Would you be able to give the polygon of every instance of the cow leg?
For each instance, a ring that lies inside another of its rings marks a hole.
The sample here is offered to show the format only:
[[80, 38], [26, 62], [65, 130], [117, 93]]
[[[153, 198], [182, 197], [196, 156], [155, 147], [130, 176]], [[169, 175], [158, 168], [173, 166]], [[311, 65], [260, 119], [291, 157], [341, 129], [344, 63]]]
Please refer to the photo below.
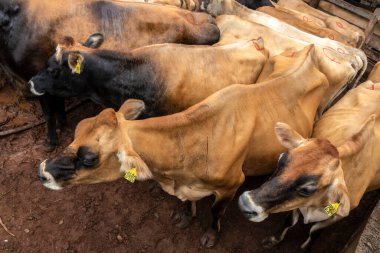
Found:
[[322, 229], [342, 219], [342, 217], [337, 216], [333, 216], [333, 217], [327, 220], [320, 222], [315, 223], [311, 228], [310, 230], [308, 239], [301, 245], [301, 249], [305, 252], [310, 252], [312, 244], [314, 241], [319, 235]]
[[262, 242], [263, 247], [269, 249], [275, 246], [281, 242], [285, 237], [288, 230], [294, 226], [298, 222], [299, 218], [299, 214], [298, 210], [293, 210], [292, 212], [288, 214], [283, 225], [281, 229], [276, 232], [275, 235], [265, 238]]
[[192, 218], [196, 216], [196, 202], [194, 201], [184, 201], [182, 210], [183, 209], [181, 213], [175, 215], [174, 220], [176, 224], [177, 227], [181, 228], [185, 228], [189, 226], [191, 224]]
[[57, 145], [56, 121], [53, 99], [49, 94], [45, 94], [39, 98], [39, 100], [44, 116], [47, 126], [48, 133], [44, 143], [43, 148], [46, 151], [52, 151]]
[[220, 231], [220, 219], [221, 217], [224, 213], [229, 203], [233, 198], [235, 191], [234, 194], [225, 196], [221, 196], [219, 199], [217, 195], [211, 210], [212, 212], [212, 223], [211, 225], [203, 235], [201, 239], [201, 241], [202, 245], [208, 248], [212, 247], [215, 245], [218, 235]]
[[56, 97], [54, 97], [54, 106], [57, 119], [57, 127], [61, 129], [67, 126], [67, 119], [66, 115], [65, 108], [64, 98]]

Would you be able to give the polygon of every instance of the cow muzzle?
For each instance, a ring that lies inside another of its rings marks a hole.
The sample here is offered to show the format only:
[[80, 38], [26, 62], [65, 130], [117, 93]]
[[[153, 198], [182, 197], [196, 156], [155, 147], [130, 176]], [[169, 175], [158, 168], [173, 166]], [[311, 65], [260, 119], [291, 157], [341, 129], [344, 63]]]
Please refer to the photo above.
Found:
[[256, 204], [252, 198], [251, 194], [249, 191], [245, 191], [239, 198], [238, 204], [240, 209], [246, 218], [253, 222], [260, 222], [264, 220], [268, 217], [268, 214], [266, 213], [264, 208]]
[[31, 79], [28, 83], [30, 87], [30, 91], [35, 95], [37, 96], [41, 96], [45, 94], [45, 92], [39, 92], [35, 89], [35, 85], [33, 81]]
[[38, 177], [44, 186], [50, 189], [55, 190], [61, 190], [62, 188], [62, 186], [58, 184], [52, 175], [46, 170], [47, 164], [47, 159], [40, 164], [40, 165], [38, 169]]
[[210, 2], [210, 0], [200, 0], [199, 3], [200, 4], [199, 9], [202, 11], [206, 12], [207, 10], [207, 8]]

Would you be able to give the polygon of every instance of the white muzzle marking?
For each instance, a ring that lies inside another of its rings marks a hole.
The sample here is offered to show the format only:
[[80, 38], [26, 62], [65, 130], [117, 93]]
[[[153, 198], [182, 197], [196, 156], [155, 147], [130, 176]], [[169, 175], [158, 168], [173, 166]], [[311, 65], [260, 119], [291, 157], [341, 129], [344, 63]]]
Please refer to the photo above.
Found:
[[239, 200], [239, 204], [240, 208], [245, 214], [248, 219], [253, 222], [260, 222], [264, 220], [268, 217], [268, 215], [265, 211], [264, 208], [256, 204], [252, 198], [250, 196], [248, 191], [246, 191], [240, 196]]
[[34, 82], [30, 80], [29, 82], [30, 86], [30, 90], [33, 94], [37, 96], [41, 96], [45, 94], [44, 92], [41, 93], [35, 90]]
[[40, 164], [39, 169], [40, 175], [46, 178], [46, 181], [42, 183], [46, 187], [53, 190], [61, 190], [62, 188], [62, 186], [58, 185], [55, 180], [53, 176], [48, 172], [46, 170], [46, 163], [47, 159]]

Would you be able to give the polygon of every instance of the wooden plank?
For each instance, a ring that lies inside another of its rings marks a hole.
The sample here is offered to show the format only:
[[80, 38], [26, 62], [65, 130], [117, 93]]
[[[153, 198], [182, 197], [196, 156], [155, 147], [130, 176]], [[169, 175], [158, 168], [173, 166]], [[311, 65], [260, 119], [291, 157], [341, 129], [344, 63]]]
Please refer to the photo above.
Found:
[[375, 26], [379, 21], [380, 19], [380, 8], [377, 8], [374, 12], [364, 32], [365, 36], [365, 44], [367, 44], [371, 38], [372, 37]]
[[358, 15], [367, 19], [370, 19], [372, 15], [370, 14], [372, 13], [366, 10], [355, 6], [349, 3], [342, 0], [325, 0], [336, 5], [352, 12]]

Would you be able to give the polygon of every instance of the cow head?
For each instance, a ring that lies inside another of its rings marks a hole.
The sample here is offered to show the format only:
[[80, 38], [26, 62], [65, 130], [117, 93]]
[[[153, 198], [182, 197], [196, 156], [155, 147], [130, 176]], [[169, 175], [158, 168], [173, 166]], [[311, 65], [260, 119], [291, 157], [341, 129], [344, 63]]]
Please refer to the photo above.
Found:
[[77, 96], [83, 93], [85, 89], [85, 84], [84, 80], [88, 79], [88, 74], [85, 68], [86, 65], [90, 65], [91, 60], [88, 53], [93, 49], [100, 47], [103, 42], [103, 35], [99, 33], [94, 33], [88, 37], [88, 39], [83, 44], [76, 43], [72, 37], [66, 37], [62, 38], [56, 49], [56, 53], [50, 58], [47, 64], [47, 67], [29, 81], [31, 93], [40, 96], [47, 92], [53, 95], [64, 97], [69, 96]]
[[20, 10], [20, 5], [14, 1], [9, 1], [5, 0], [0, 3], [0, 30], [7, 30], [11, 24], [11, 22], [12, 18], [18, 14]]
[[280, 155], [277, 168], [275, 172], [269, 180], [256, 190], [244, 192], [239, 199], [239, 207], [248, 219], [255, 222], [259, 222], [263, 220], [271, 213], [283, 212], [298, 209], [302, 212], [306, 223], [311, 222], [315, 222], [328, 219], [329, 215], [325, 212], [325, 208], [330, 205], [338, 203], [338, 207], [334, 215], [347, 216], [350, 210], [350, 202], [342, 169], [340, 157], [351, 155], [357, 151], [362, 147], [369, 135], [368, 133], [373, 129], [374, 116], [371, 116], [369, 120], [362, 126], [361, 130], [350, 139], [337, 148], [327, 140], [323, 139], [305, 139], [287, 125], [283, 123], [277, 123], [275, 129], [276, 136], [282, 145], [288, 148], [288, 152]]
[[120, 178], [128, 171], [132, 168], [136, 168], [137, 174], [136, 180], [144, 180], [152, 177], [151, 173], [142, 159], [133, 149], [131, 141], [128, 136], [128, 125], [131, 121], [139, 116], [145, 108], [144, 101], [133, 99], [128, 99], [116, 113], [113, 109], [105, 109], [98, 116], [82, 120], [76, 127], [74, 140], [65, 150], [62, 155], [43, 161], [40, 165], [38, 171], [38, 176], [45, 187], [52, 189], [58, 190], [68, 185], [79, 184], [90, 184], [113, 181]]

